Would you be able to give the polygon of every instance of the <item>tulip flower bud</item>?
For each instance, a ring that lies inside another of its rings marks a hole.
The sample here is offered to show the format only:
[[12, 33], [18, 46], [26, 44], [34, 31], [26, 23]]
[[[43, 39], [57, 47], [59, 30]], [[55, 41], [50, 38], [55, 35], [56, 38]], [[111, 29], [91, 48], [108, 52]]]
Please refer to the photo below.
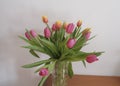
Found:
[[48, 19], [47, 16], [42, 16], [42, 20], [44, 23], [48, 23]]
[[[34, 38], [37, 37], [37, 33], [34, 30], [30, 30], [30, 34], [29, 34], [29, 32], [25, 32], [25, 36], [26, 36], [26, 38], [30, 40], [31, 39], [31, 36]], [[30, 36], [30, 35], [32, 35]]]
[[68, 23], [64, 22], [63, 26], [65, 30], [66, 28], [67, 30]]
[[56, 21], [55, 25], [58, 30], [61, 28], [62, 24], [62, 22], [60, 21]]
[[70, 34], [72, 33], [74, 28], [74, 24], [72, 23], [71, 23], [67, 25], [66, 32]]
[[90, 37], [90, 33], [91, 34], [90, 28], [86, 28], [83, 32], [82, 30], [82, 34], [86, 39], [87, 41]]
[[90, 63], [94, 62], [98, 60], [97, 56], [93, 54], [90, 55], [89, 54], [86, 58], [86, 60], [89, 64]]
[[48, 69], [44, 68], [41, 68], [39, 74], [41, 76], [47, 76], [48, 74]]
[[50, 38], [51, 34], [50, 28], [49, 30], [47, 27], [44, 29], [44, 34], [46, 38]]
[[90, 37], [91, 32], [88, 32], [85, 36], [85, 37], [87, 41]]
[[76, 39], [70, 38], [67, 43], [67, 47], [69, 48], [73, 48], [76, 43]]
[[80, 19], [77, 23], [77, 25], [79, 28], [82, 24], [82, 21]]
[[52, 30], [55, 31], [57, 30], [56, 25], [54, 23], [52, 26]]
[[31, 33], [32, 37], [37, 37], [37, 33], [33, 30], [30, 30], [30, 35]]
[[29, 33], [27, 32], [25, 32], [25, 35], [28, 40], [30, 40], [31, 39]]

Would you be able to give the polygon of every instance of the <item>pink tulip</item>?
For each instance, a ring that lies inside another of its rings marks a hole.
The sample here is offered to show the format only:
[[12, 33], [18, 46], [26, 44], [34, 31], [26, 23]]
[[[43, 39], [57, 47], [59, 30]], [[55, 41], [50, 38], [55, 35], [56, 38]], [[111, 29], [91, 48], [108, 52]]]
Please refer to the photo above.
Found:
[[47, 27], [44, 29], [44, 34], [46, 38], [50, 38], [51, 34], [50, 28], [49, 30]]
[[91, 32], [89, 32], [85, 34], [85, 37], [87, 41], [90, 37]]
[[85, 38], [87, 41], [90, 37], [90, 33], [91, 34], [90, 28], [86, 28], [86, 29], [82, 31], [82, 34]]
[[44, 68], [41, 68], [39, 74], [40, 76], [44, 76], [48, 75], [48, 69]]
[[71, 23], [67, 25], [66, 32], [70, 34], [72, 33], [74, 28], [74, 24], [72, 23]]
[[73, 48], [76, 43], [76, 39], [74, 39], [70, 38], [67, 43], [67, 47], [69, 48]]
[[34, 30], [30, 30], [30, 35], [31, 33], [32, 37], [36, 37], [37, 35], [37, 34]]
[[52, 26], [52, 30], [55, 31], [57, 30], [56, 25], [54, 23]]
[[98, 60], [97, 56], [93, 54], [90, 55], [89, 54], [86, 58], [86, 60], [89, 64], [90, 63], [94, 62]]
[[31, 39], [30, 36], [28, 32], [25, 32], [25, 34], [26, 38], [30, 40]]
[[[31, 36], [34, 38], [37, 36], [37, 33], [34, 30], [30, 30], [30, 35], [29, 34], [28, 32], [25, 32], [25, 35], [27, 39], [29, 39], [29, 40], [31, 39]], [[30, 35], [32, 35], [30, 36]]]

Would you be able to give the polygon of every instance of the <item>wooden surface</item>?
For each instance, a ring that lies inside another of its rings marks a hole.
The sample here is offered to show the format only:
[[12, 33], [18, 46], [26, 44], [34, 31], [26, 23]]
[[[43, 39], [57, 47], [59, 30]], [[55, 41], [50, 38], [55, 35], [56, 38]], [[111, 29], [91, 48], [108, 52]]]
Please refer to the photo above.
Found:
[[[68, 80], [68, 86], [120, 86], [120, 75], [119, 77], [109, 76], [96, 76], [82, 75], [74, 75], [76, 76], [72, 76], [74, 77]], [[51, 79], [50, 76], [44, 85], [45, 86], [51, 86]]]

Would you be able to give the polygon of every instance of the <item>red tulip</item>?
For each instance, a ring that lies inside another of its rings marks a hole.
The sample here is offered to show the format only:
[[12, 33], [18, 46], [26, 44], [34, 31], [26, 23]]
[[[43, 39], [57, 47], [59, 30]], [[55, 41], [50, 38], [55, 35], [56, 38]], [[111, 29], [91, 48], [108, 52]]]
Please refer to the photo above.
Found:
[[48, 30], [47, 26], [44, 30], [44, 34], [46, 38], [50, 38], [51, 36], [51, 32], [49, 28]]
[[67, 47], [69, 48], [73, 48], [76, 43], [76, 39], [74, 39], [70, 38], [67, 43]]
[[48, 74], [48, 69], [44, 68], [41, 68], [39, 74], [41, 76], [47, 76]]
[[70, 34], [72, 33], [74, 28], [74, 24], [72, 23], [71, 23], [67, 25], [66, 32]]
[[97, 56], [93, 54], [90, 55], [89, 54], [86, 58], [86, 60], [89, 64], [90, 63], [94, 62], [98, 60]]

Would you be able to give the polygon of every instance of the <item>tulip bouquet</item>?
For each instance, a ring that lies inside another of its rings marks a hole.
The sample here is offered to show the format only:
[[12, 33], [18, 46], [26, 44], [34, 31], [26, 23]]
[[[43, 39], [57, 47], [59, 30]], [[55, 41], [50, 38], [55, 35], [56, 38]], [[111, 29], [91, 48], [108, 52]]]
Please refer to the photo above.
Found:
[[80, 50], [88, 43], [86, 42], [95, 37], [90, 37], [91, 32], [89, 27], [81, 31], [81, 28], [82, 22], [80, 19], [76, 24], [70, 23], [65, 23], [67, 22], [62, 23], [61, 21], [57, 21], [51, 26], [48, 25], [48, 20], [46, 16], [43, 16], [42, 19], [46, 26], [44, 30], [44, 36], [37, 33], [32, 29], [33, 30], [26, 30], [25, 34], [26, 38], [22, 36], [18, 36], [30, 45], [22, 47], [29, 49], [29, 52], [34, 56], [38, 58], [39, 58], [39, 55], [36, 53], [38, 52], [46, 54], [49, 56], [49, 59], [43, 60], [29, 64], [23, 66], [21, 66], [25, 68], [40, 67], [34, 72], [36, 73], [38, 72], [41, 77], [42, 75], [42, 78], [39, 83], [38, 86], [43, 86], [44, 83], [47, 78], [53, 71], [55, 67], [55, 65], [58, 61], [61, 62], [69, 62], [68, 67], [68, 74], [71, 78], [74, 75], [72, 66], [72, 62], [79, 61], [83, 62], [84, 66], [86, 66], [86, 62], [91, 63], [98, 60], [98, 58], [97, 57], [101, 55], [103, 52], [85, 52]]

